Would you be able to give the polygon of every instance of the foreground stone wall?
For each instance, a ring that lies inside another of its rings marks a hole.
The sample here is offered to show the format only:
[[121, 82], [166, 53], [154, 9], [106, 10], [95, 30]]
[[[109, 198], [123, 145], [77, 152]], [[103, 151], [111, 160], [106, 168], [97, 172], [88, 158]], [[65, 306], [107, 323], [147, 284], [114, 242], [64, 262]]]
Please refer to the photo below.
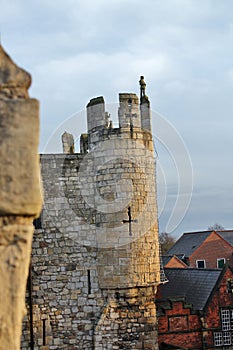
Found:
[[42, 201], [40, 188], [39, 173], [38, 143], [39, 135], [39, 104], [37, 100], [29, 98], [27, 90], [31, 82], [31, 78], [28, 73], [16, 66], [0, 45], [0, 160], [1, 164], [0, 169], [0, 350], [16, 350], [20, 349], [20, 340], [22, 321], [25, 311], [25, 292], [30, 258], [32, 237], [34, 229], [32, 223], [33, 219], [40, 214]]

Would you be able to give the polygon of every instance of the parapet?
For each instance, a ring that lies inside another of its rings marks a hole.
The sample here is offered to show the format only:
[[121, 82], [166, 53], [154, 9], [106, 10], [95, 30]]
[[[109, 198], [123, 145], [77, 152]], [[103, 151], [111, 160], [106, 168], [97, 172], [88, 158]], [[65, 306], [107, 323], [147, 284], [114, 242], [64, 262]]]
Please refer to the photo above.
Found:
[[[119, 93], [119, 103], [118, 114], [119, 128], [129, 128], [132, 133], [132, 128], [141, 128], [150, 132], [151, 132], [151, 122], [150, 103], [148, 98], [145, 93], [145, 88], [146, 84], [142, 75], [139, 82], [140, 86], [140, 105], [138, 96], [134, 93]], [[100, 96], [95, 98], [91, 99], [87, 105], [87, 121], [88, 133], [92, 140], [89, 140], [91, 145], [94, 139], [98, 141], [98, 134], [97, 130], [110, 128], [111, 122], [109, 118], [109, 114], [105, 112], [105, 102], [103, 96]], [[94, 133], [95, 133], [95, 137], [92, 137]]]
[[[103, 96], [96, 97], [90, 100], [86, 107], [87, 109], [87, 134], [80, 141], [80, 149], [81, 153], [85, 153], [92, 149], [99, 142], [111, 138], [112, 134], [128, 133], [129, 137], [133, 138], [134, 132], [143, 131], [143, 130], [151, 133], [151, 118], [150, 103], [145, 91], [146, 84], [142, 75], [139, 82], [140, 86], [140, 100], [135, 93], [120, 93], [119, 97], [118, 120], [119, 124], [119, 128], [113, 128], [109, 113], [105, 111], [105, 102]], [[71, 153], [70, 152], [63, 151], [66, 153]]]

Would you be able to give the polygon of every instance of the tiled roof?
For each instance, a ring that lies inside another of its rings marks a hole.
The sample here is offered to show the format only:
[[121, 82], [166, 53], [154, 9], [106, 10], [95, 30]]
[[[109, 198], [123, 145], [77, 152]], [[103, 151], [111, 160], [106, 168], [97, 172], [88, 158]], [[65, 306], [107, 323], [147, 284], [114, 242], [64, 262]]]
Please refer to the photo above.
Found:
[[174, 255], [168, 255], [170, 256], [167, 255], [163, 255], [162, 258], [163, 267], [164, 266], [170, 261], [173, 256]]
[[178, 240], [169, 250], [166, 255], [176, 255], [178, 256], [183, 254], [187, 257], [191, 256], [194, 251], [198, 248], [213, 231], [204, 231], [200, 232], [196, 232], [184, 233]]
[[168, 254], [162, 256], [163, 267], [164, 265], [165, 267], [174, 256], [179, 260], [182, 262], [180, 263], [185, 263], [184, 260], [184, 254], [180, 255], [166, 255]]
[[185, 298], [185, 302], [188, 304], [192, 304], [194, 310], [203, 310], [221, 274], [222, 270], [218, 269], [209, 269], [175, 268], [168, 268], [164, 270], [169, 282], [167, 284], [161, 285], [161, 293], [162, 299], [173, 298]]
[[221, 236], [223, 236], [221, 237], [233, 246], [233, 230], [225, 230], [221, 231], [215, 231]]

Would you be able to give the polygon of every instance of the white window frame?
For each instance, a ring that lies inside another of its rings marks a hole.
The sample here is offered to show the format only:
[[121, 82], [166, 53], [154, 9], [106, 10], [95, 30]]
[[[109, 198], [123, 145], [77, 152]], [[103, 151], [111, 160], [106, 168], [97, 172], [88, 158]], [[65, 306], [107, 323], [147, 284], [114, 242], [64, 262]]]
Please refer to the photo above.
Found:
[[233, 331], [232, 333], [233, 327], [233, 309], [221, 309], [221, 326], [222, 330], [217, 332], [214, 332], [213, 337], [214, 335], [214, 346], [216, 347], [220, 347], [224, 346], [224, 349], [227, 348], [233, 344]]
[[223, 345], [230, 345], [232, 344], [231, 337], [231, 332], [229, 331], [227, 332], [223, 332]]
[[222, 330], [225, 331], [229, 331], [231, 330], [231, 326], [230, 311], [229, 309], [225, 309], [221, 310], [221, 316]]
[[217, 268], [221, 268], [218, 266], [219, 261], [222, 261], [223, 260], [225, 265], [226, 261], [226, 259], [224, 258], [217, 258]]
[[223, 336], [222, 332], [214, 332], [214, 346], [222, 346], [223, 344]]
[[[206, 263], [205, 259], [199, 259], [201, 260], [196, 260], [196, 267], [201, 269], [202, 268], [206, 268]], [[200, 267], [198, 266], [198, 262], [204, 262], [204, 267]]]
[[[230, 318], [231, 330], [233, 330], [233, 311], [231, 308], [230, 313]], [[233, 337], [233, 334], [232, 332], [232, 336]], [[233, 338], [232, 337], [232, 340], [233, 340]]]
[[229, 331], [231, 328], [230, 311], [231, 310], [223, 309], [225, 310], [221, 310], [221, 314], [222, 326], [222, 330], [225, 331]]

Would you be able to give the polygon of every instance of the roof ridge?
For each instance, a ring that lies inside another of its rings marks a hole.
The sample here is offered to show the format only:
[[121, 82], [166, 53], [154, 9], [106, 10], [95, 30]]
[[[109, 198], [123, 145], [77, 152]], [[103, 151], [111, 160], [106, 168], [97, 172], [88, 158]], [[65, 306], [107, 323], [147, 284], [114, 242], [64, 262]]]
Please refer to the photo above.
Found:
[[168, 268], [164, 267], [165, 269], [174, 270], [186, 270], [191, 271], [193, 270], [200, 271], [204, 272], [202, 271], [220, 271], [221, 273], [222, 269], [220, 268], [204, 268], [190, 267], [184, 268], [174, 267]]
[[212, 232], [216, 230], [204, 230], [202, 231], [198, 231], [184, 232], [183, 235], [186, 234], [192, 234], [205, 233]]

